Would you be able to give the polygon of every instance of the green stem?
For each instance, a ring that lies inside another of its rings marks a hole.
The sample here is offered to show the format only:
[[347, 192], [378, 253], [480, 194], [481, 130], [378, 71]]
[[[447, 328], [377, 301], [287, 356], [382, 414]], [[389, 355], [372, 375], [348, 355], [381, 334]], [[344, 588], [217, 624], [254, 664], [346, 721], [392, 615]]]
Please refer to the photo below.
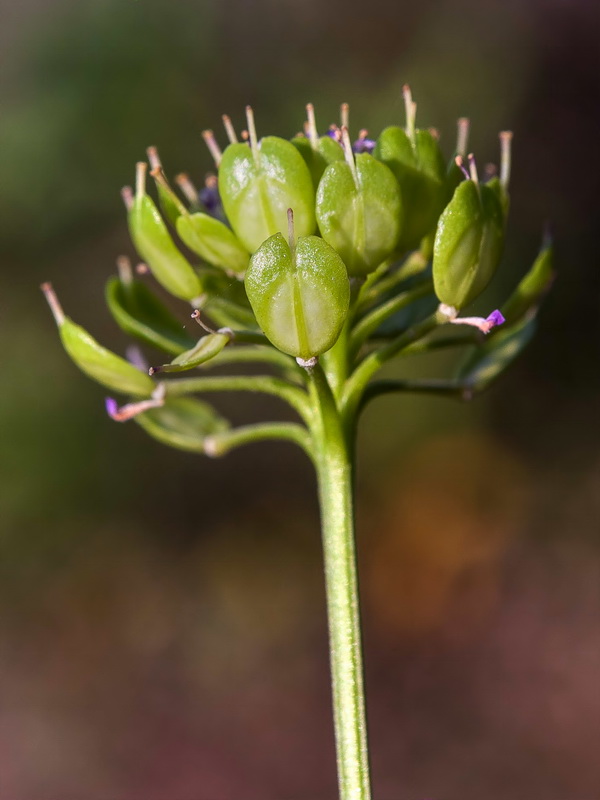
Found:
[[369, 354], [359, 365], [347, 381], [341, 404], [343, 414], [345, 418], [355, 418], [362, 394], [371, 378], [381, 367], [385, 363], [404, 349], [429, 333], [446, 320], [436, 312], [411, 328], [385, 346]]
[[309, 402], [309, 398], [304, 390], [279, 378], [268, 376], [205, 376], [192, 378], [173, 379], [164, 382], [167, 397], [172, 397], [196, 393], [211, 392], [242, 391], [263, 393], [278, 397], [292, 406], [307, 424], [311, 424], [314, 416]]
[[[464, 335], [450, 336], [443, 338], [433, 338], [426, 337], [414, 342], [403, 349], [398, 355], [403, 357], [413, 355], [420, 355], [445, 349], [472, 346], [480, 343], [482, 334], [476, 330], [472, 335]], [[366, 346], [370, 348], [367, 352], [367, 354], [376, 350], [391, 342], [397, 338], [399, 334], [397, 333], [393, 336], [371, 337]]]
[[383, 296], [405, 280], [418, 274], [426, 268], [428, 260], [420, 251], [411, 252], [401, 265], [388, 275], [385, 268], [379, 274], [380, 266], [375, 272], [368, 276], [360, 292], [356, 310], [360, 312], [377, 301]]
[[412, 289], [395, 296], [366, 315], [354, 326], [350, 339], [350, 352], [352, 357], [356, 354], [366, 339], [378, 329], [384, 321], [415, 301], [429, 294], [433, 288], [433, 282], [429, 280]]
[[225, 348], [214, 358], [199, 367], [203, 369], [208, 369], [225, 364], [252, 363], [264, 363], [288, 371], [293, 371], [297, 378], [303, 378], [303, 370], [299, 368], [294, 359], [271, 346], [256, 345], [238, 346], [234, 344]]
[[332, 348], [321, 356], [321, 360], [327, 379], [335, 398], [338, 398], [342, 393], [348, 373], [348, 352], [349, 320], [347, 320], [342, 329], [338, 338]]
[[313, 449], [309, 432], [302, 426], [295, 423], [260, 423], [240, 427], [206, 437], [204, 444], [206, 454], [212, 456], [221, 456], [240, 446], [256, 442], [268, 440], [283, 440], [290, 441], [299, 445], [312, 460], [313, 458]]
[[412, 393], [433, 395], [463, 399], [467, 399], [471, 391], [470, 387], [462, 383], [450, 380], [425, 380], [419, 381], [390, 379], [376, 381], [367, 385], [360, 402], [361, 410], [372, 400], [383, 395], [393, 393]]
[[334, 718], [340, 800], [371, 800], [359, 611], [358, 584], [353, 519], [351, 444], [345, 436], [341, 418], [332, 392], [322, 369], [318, 364], [310, 373], [313, 403], [318, 412], [318, 419], [312, 428], [321, 512], [329, 634]]

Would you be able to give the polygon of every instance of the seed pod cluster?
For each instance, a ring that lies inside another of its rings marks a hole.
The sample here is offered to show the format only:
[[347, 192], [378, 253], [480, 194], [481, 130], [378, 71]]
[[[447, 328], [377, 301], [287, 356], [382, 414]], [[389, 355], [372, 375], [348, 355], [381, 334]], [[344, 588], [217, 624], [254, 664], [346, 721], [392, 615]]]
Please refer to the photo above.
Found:
[[[437, 322], [474, 326], [486, 336], [485, 344], [477, 344], [459, 375], [462, 382], [478, 389], [504, 370], [514, 351], [526, 345], [538, 306], [553, 278], [550, 245], [546, 242], [534, 264], [501, 309], [484, 318], [458, 314], [480, 296], [499, 268], [509, 208], [510, 132], [500, 133], [500, 169], [487, 166], [481, 180], [473, 157], [468, 151], [469, 121], [461, 117], [451, 160], [446, 162], [436, 129], [416, 127], [416, 106], [408, 87], [404, 87], [405, 125], [391, 124], [373, 139], [363, 127], [352, 133], [348, 106], [342, 103], [339, 121], [319, 135], [312, 103], [306, 106], [306, 120], [300, 133], [288, 140], [277, 136], [258, 137], [252, 108], [246, 107], [246, 128], [239, 136], [230, 117], [222, 117], [229, 145], [222, 149], [212, 130], [202, 132], [215, 166], [198, 188], [184, 172], [170, 182], [155, 147], [148, 148], [149, 173], [155, 182], [156, 202], [147, 186], [148, 164], [138, 162], [134, 189], [122, 190], [133, 246], [142, 262], [134, 268], [124, 256], [118, 262], [118, 276], [110, 278], [105, 289], [108, 308], [118, 327], [151, 351], [129, 361], [101, 346], [87, 331], [65, 316], [51, 288], [45, 288], [66, 352], [81, 370], [110, 390], [127, 396], [122, 408], [111, 397], [108, 412], [116, 420], [136, 419], [151, 435], [174, 446], [204, 452], [204, 437], [224, 428], [220, 417], [190, 398], [172, 397], [166, 389], [176, 374], [236, 361], [236, 348], [243, 343], [246, 360], [260, 360], [268, 348], [280, 351], [266, 359], [300, 384], [293, 358], [310, 370], [319, 357], [331, 358], [341, 370], [357, 368], [379, 342], [401, 335], [435, 312]], [[190, 304], [212, 323], [198, 340], [198, 328], [190, 320]]]

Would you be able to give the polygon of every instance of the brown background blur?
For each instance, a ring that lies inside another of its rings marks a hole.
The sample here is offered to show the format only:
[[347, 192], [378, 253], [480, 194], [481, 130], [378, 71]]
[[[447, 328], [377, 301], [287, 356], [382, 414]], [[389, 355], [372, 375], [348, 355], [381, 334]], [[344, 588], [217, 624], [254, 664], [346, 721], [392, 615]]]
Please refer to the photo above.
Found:
[[[600, 15], [593, 0], [420, 0], [302, 0], [137, 0], [1, 0], [0, 338], [3, 356], [0, 396], [0, 800], [334, 800], [335, 780], [317, 508], [311, 469], [299, 452], [278, 443], [255, 446], [215, 461], [172, 451], [147, 438], [136, 425], [114, 425], [103, 412], [103, 392], [67, 362], [37, 285], [51, 278], [69, 314], [121, 353], [126, 343], [102, 306], [103, 285], [119, 252], [132, 254], [118, 193], [148, 144], [157, 144], [170, 175], [187, 168], [199, 182], [211, 163], [199, 135], [229, 111], [239, 128], [245, 103], [254, 104], [259, 131], [291, 136], [302, 124], [304, 103], [314, 101], [321, 127], [336, 119], [339, 101], [350, 102], [352, 126], [377, 134], [383, 125], [402, 120], [401, 85], [408, 80], [419, 105], [418, 124], [440, 128], [447, 151], [452, 149], [456, 116], [472, 117], [472, 147], [481, 162], [497, 159], [497, 130], [515, 130], [511, 220], [503, 271], [480, 304], [492, 310], [533, 260], [546, 219], [554, 224], [559, 279], [541, 315], [539, 334], [522, 360], [489, 394], [469, 406], [436, 399], [386, 398], [369, 410], [360, 433], [358, 514], [375, 800], [594, 800], [600, 796], [600, 552], [600, 514], [598, 158]], [[281, 413], [278, 404], [231, 396], [217, 399], [235, 422]], [[424, 365], [431, 375], [452, 368], [446, 356]]]

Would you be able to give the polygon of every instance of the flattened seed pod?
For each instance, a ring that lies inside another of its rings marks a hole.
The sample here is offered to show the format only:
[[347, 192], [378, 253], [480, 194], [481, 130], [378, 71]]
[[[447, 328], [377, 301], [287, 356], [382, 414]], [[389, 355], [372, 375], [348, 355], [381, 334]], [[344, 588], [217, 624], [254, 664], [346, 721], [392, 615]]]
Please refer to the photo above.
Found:
[[304, 360], [317, 356], [331, 348], [338, 337], [348, 312], [350, 293], [349, 281], [344, 264], [338, 254], [324, 240], [314, 236], [300, 237], [296, 243], [292, 234], [290, 243], [278, 232], [266, 241], [252, 257], [245, 278], [246, 290], [257, 320], [269, 340], [281, 351]]
[[294, 208], [296, 229], [300, 237], [315, 231], [314, 200], [314, 191], [310, 172], [302, 156], [289, 141], [276, 137], [266, 137], [257, 142], [252, 110], [247, 108], [250, 145], [235, 143], [229, 145], [223, 153], [219, 166], [219, 189], [226, 215], [237, 237], [246, 249], [252, 253], [268, 238], [275, 233], [287, 230], [287, 208]]
[[402, 203], [398, 184], [391, 171], [384, 165], [368, 154], [353, 155], [347, 130], [343, 129], [343, 138], [345, 161], [330, 164], [323, 174], [317, 193], [316, 213], [321, 235], [340, 255], [350, 275], [363, 276], [374, 270], [395, 249], [401, 232], [402, 216]]
[[128, 207], [128, 217], [131, 236], [139, 255], [148, 266], [159, 283], [174, 296], [189, 301], [201, 294], [201, 283], [193, 268], [176, 247], [162, 218], [152, 199], [145, 192], [145, 179], [146, 163], [140, 162], [137, 169], [136, 193], [134, 197], [125, 196]]
[[498, 194], [493, 188], [478, 183], [474, 162], [471, 158], [471, 178], [458, 185], [450, 202], [440, 217], [434, 242], [433, 273], [435, 293], [441, 302], [458, 309], [468, 305], [485, 289], [495, 273], [503, 250], [505, 218]]

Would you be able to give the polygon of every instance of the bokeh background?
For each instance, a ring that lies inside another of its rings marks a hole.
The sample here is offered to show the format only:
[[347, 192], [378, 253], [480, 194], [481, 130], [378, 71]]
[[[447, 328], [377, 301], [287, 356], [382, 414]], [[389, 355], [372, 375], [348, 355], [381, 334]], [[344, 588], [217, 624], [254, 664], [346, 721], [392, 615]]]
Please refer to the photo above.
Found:
[[[211, 165], [199, 134], [228, 111], [240, 127], [246, 102], [255, 106], [259, 130], [290, 136], [302, 125], [304, 103], [314, 101], [322, 126], [336, 119], [339, 101], [350, 102], [352, 126], [374, 132], [402, 117], [401, 85], [408, 80], [419, 104], [419, 124], [437, 126], [451, 151], [456, 116], [472, 117], [472, 146], [481, 162], [497, 159], [497, 130], [515, 130], [512, 214], [503, 269], [482, 304], [493, 309], [533, 261], [545, 221], [553, 222], [559, 276], [540, 318], [539, 334], [519, 364], [487, 395], [469, 406], [438, 399], [385, 398], [369, 409], [360, 434], [358, 514], [375, 800], [592, 800], [600, 794], [600, 615], [600, 267], [598, 256], [598, 129], [600, 101], [600, 13], [593, 0], [370, 0], [187, 0], [1, 0], [0, 338], [3, 354], [0, 397], [0, 797], [4, 800], [332, 800], [336, 796], [317, 506], [310, 465], [290, 446], [265, 443], [214, 461], [172, 451], [147, 438], [137, 426], [112, 424], [103, 411], [103, 391], [76, 371], [63, 353], [37, 285], [51, 278], [68, 312], [108, 345], [122, 352], [125, 342], [103, 307], [102, 290], [118, 253], [131, 253], [119, 193], [148, 144], [157, 144], [170, 175], [185, 168], [200, 182]], [[228, 396], [217, 400], [235, 422], [280, 413], [277, 405]], [[428, 362], [432, 371], [451, 368], [446, 358]]]

